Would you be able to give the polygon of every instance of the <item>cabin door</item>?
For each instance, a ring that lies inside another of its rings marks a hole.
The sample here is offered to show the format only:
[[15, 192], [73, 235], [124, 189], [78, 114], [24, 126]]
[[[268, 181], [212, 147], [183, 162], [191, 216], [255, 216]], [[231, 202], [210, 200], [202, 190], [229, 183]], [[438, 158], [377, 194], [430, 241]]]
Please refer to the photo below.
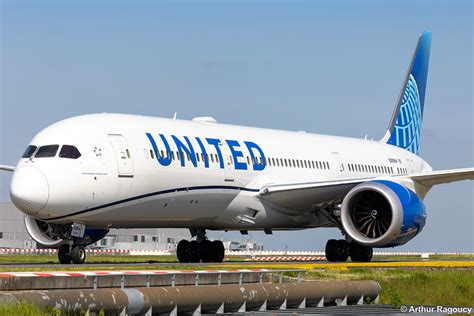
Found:
[[230, 151], [226, 144], [221, 143], [219, 144], [223, 158], [225, 176], [224, 179], [227, 182], [233, 182], [235, 177], [235, 172]]
[[133, 177], [134, 173], [133, 172], [133, 161], [131, 155], [131, 151], [126, 140], [123, 135], [117, 134], [109, 134], [108, 136], [113, 148], [117, 164], [118, 170], [118, 177]]
[[338, 173], [337, 174], [337, 178], [343, 178], [346, 171], [345, 168], [343, 161], [342, 163], [342, 158], [340, 153], [338, 152], [332, 152], [332, 161], [335, 168], [334, 172]]

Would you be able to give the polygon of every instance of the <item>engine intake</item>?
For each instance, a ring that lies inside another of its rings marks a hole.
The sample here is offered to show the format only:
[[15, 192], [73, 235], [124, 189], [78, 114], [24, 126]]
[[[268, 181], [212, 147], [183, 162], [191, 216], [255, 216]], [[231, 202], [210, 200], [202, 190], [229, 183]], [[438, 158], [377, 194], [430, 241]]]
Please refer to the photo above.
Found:
[[399, 184], [391, 181], [380, 180], [362, 183], [351, 190], [343, 200], [341, 212], [341, 220], [344, 229], [349, 236], [358, 243], [365, 246], [374, 247], [388, 247], [402, 245], [411, 239], [422, 230], [426, 220], [426, 215], [425, 206], [414, 192]]

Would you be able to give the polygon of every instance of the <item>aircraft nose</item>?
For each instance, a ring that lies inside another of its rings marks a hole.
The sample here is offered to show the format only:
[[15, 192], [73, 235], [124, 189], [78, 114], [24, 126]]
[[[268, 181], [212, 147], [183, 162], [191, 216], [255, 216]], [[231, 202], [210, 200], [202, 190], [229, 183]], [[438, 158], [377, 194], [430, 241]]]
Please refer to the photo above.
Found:
[[46, 178], [40, 170], [33, 166], [23, 166], [14, 171], [10, 187], [10, 196], [14, 205], [22, 211], [28, 214], [33, 215], [42, 210], [47, 204], [49, 197], [49, 186]]

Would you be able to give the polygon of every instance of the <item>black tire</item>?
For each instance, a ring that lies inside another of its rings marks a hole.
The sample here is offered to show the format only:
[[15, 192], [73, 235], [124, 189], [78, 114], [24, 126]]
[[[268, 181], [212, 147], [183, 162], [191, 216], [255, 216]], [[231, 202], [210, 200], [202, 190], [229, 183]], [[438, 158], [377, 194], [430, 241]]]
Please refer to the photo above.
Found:
[[71, 251], [71, 256], [73, 263], [78, 264], [82, 264], [85, 262], [86, 256], [86, 252], [84, 247], [82, 246], [74, 246]]
[[199, 245], [196, 240], [191, 240], [189, 249], [190, 247], [189, 255], [190, 253], [189, 262], [194, 263], [198, 263], [200, 262], [199, 251]]
[[61, 245], [58, 250], [58, 258], [60, 263], [63, 264], [70, 264], [72, 260], [72, 259], [69, 253], [69, 245]]
[[325, 253], [327, 261], [332, 262], [337, 262], [338, 260], [337, 251], [337, 247], [338, 241], [334, 239], [330, 239], [327, 243], [325, 249]]
[[213, 262], [213, 253], [214, 251], [212, 242], [208, 240], [206, 240], [202, 242], [199, 247], [199, 256], [202, 262], [205, 263]]
[[177, 252], [177, 258], [180, 263], [188, 263], [190, 260], [190, 242], [187, 240], [181, 240], [178, 244], [176, 254]]
[[337, 255], [337, 261], [340, 262], [345, 262], [348, 260], [349, 256], [349, 244], [345, 241], [347, 240], [338, 240], [337, 243], [336, 251]]
[[223, 261], [225, 256], [225, 249], [222, 241], [218, 240], [214, 240], [213, 242], [212, 240], [212, 249], [213, 259], [212, 257], [213, 262], [215, 262], [219, 263]]
[[349, 249], [351, 260], [354, 262], [369, 262], [372, 260], [373, 254], [373, 248], [369, 247], [366, 247], [353, 242], [352, 244], [351, 242]]

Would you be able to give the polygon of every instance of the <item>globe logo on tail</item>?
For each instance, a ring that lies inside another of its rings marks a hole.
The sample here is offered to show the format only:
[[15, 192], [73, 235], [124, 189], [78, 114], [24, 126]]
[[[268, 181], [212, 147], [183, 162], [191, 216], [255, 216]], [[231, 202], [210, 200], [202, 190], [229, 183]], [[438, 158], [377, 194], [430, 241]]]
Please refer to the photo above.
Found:
[[388, 143], [408, 150], [413, 153], [418, 154], [420, 141], [421, 127], [421, 111], [420, 98], [417, 84], [414, 77], [410, 74], [404, 93], [397, 118]]

